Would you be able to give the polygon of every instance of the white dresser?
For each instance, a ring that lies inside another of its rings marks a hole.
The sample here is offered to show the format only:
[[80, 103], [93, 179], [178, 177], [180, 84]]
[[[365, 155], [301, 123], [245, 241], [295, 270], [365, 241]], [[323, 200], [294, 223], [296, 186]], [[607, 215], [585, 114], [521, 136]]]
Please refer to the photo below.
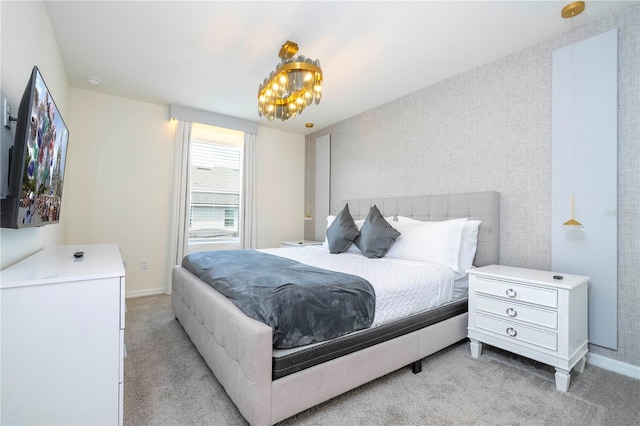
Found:
[[581, 373], [584, 369], [588, 347], [588, 277], [495, 265], [469, 270], [469, 313], [468, 334], [472, 356], [477, 359], [482, 352], [482, 342], [545, 363], [556, 368], [555, 380], [557, 389], [564, 392], [568, 391], [572, 367]]
[[[1, 350], [1, 424], [123, 425], [123, 369], [125, 317], [124, 313], [125, 273], [119, 249], [115, 244], [49, 247], [0, 272], [0, 294], [2, 333]], [[83, 257], [75, 258], [73, 254], [80, 251], [85, 252]]]

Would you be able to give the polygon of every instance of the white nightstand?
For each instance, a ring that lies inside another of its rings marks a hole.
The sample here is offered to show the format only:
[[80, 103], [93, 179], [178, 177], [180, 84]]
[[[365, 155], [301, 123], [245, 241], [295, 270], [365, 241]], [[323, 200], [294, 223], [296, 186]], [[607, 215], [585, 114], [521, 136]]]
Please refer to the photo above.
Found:
[[469, 313], [468, 332], [472, 357], [479, 358], [484, 343], [548, 364], [556, 368], [555, 380], [557, 389], [564, 392], [568, 391], [572, 368], [579, 372], [584, 371], [588, 346], [588, 277], [495, 265], [469, 270]]
[[280, 247], [291, 247], [293, 246], [300, 247], [317, 245], [321, 245], [324, 243], [320, 241], [304, 240], [292, 240], [290, 241], [281, 241], [280, 243]]

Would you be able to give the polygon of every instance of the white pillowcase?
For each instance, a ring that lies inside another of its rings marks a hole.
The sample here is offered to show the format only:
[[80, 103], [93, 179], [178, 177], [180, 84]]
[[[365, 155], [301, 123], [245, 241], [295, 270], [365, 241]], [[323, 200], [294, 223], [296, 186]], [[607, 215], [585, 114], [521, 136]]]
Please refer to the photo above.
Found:
[[[473, 262], [477, 248], [477, 240], [478, 232], [481, 221], [479, 220], [465, 220], [462, 230], [460, 247], [458, 255], [459, 261], [457, 272], [464, 274], [473, 267]], [[401, 223], [430, 223], [402, 216], [398, 216], [398, 221]]]
[[478, 232], [481, 221], [479, 220], [468, 220], [463, 227], [461, 243], [459, 255], [459, 272], [464, 273], [473, 267], [473, 262], [476, 253]]
[[399, 231], [401, 235], [390, 248], [385, 256], [403, 259], [429, 262], [443, 265], [456, 272], [460, 272], [459, 257], [463, 228], [466, 218], [437, 222], [422, 222], [411, 219], [411, 222], [406, 220], [400, 222], [400, 216], [398, 222], [391, 222], [391, 225]]

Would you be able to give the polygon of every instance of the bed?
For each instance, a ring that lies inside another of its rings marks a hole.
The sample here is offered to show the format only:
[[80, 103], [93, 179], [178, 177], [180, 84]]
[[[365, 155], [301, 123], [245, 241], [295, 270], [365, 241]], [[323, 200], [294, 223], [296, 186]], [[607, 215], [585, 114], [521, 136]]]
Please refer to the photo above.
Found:
[[[248, 317], [229, 300], [181, 266], [175, 266], [172, 273], [172, 307], [175, 315], [206, 362], [231, 399], [248, 422], [254, 426], [273, 424], [368, 382], [405, 366], [413, 366], [414, 373], [419, 371], [422, 359], [465, 338], [467, 334], [466, 298], [426, 312], [418, 312], [374, 330], [362, 330], [333, 341], [317, 344], [322, 349], [306, 348], [289, 352], [274, 350], [271, 327]], [[434, 195], [357, 200], [347, 200], [354, 219], [364, 219], [372, 205], [377, 205], [384, 217], [405, 217], [423, 221], [441, 221], [463, 217], [482, 221], [478, 231], [477, 249], [473, 264], [479, 266], [499, 263], [499, 231], [500, 227], [499, 196], [497, 192]]]

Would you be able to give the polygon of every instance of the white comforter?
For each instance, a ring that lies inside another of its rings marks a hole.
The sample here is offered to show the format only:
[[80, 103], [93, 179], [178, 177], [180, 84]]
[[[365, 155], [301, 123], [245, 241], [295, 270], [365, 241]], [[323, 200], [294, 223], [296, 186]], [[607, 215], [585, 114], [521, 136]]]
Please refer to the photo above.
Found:
[[373, 327], [451, 301], [453, 297], [455, 273], [444, 266], [422, 262], [388, 258], [370, 259], [356, 253], [329, 254], [329, 250], [321, 246], [307, 246], [303, 247], [290, 247], [271, 249], [261, 249], [262, 252], [287, 258], [320, 268], [361, 276], [373, 286], [376, 294], [376, 306]]

